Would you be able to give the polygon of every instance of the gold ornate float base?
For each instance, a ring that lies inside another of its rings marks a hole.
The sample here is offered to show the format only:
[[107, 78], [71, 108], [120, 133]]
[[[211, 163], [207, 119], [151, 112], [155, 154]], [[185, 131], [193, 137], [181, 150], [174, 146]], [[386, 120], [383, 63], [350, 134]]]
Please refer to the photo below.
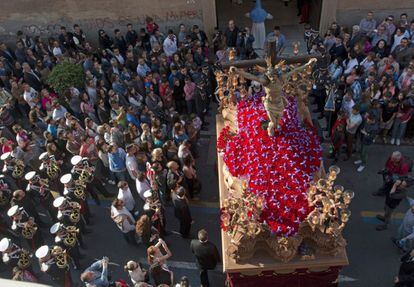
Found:
[[[284, 238], [272, 236], [268, 231], [262, 231], [254, 237], [249, 237], [244, 229], [239, 230], [233, 233], [231, 237], [224, 231], [221, 232], [222, 237], [223, 271], [229, 274], [241, 274], [244, 276], [253, 276], [263, 274], [267, 272], [272, 272], [280, 274], [294, 273], [299, 269], [305, 269], [311, 272], [316, 272], [330, 269], [332, 266], [339, 267], [348, 265], [348, 261], [345, 248], [346, 242], [341, 234], [336, 235], [326, 234], [320, 230], [313, 230], [305, 221], [301, 226], [298, 233], [295, 237]], [[233, 196], [241, 193], [241, 183], [239, 179], [233, 177], [225, 170], [222, 158], [218, 155], [219, 186], [220, 190], [220, 206], [223, 206], [224, 200], [228, 198], [230, 192]], [[312, 256], [303, 256], [298, 255], [298, 248], [303, 243], [315, 250]], [[222, 130], [225, 121], [221, 115], [217, 115], [217, 135]], [[226, 121], [228, 121], [235, 116], [230, 112]]]

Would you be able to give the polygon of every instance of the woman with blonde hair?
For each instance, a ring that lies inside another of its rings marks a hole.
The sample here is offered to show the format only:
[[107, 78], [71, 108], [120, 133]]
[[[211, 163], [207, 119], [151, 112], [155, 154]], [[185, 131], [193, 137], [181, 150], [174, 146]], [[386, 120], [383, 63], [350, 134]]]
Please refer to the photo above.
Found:
[[165, 167], [167, 162], [166, 161], [165, 156], [164, 156], [162, 148], [154, 148], [151, 154], [151, 161], [154, 163], [158, 163], [162, 165], [162, 167]]
[[[166, 262], [172, 255], [172, 254], [167, 245], [163, 239], [159, 238], [157, 244], [153, 245], [155, 246], [150, 246], [147, 250], [147, 256], [148, 264], [150, 264], [151, 265], [155, 263], [159, 263], [164, 269], [168, 270], [168, 266], [167, 266]], [[162, 253], [160, 247], [162, 247], [166, 253], [165, 255]]]
[[142, 282], [149, 282], [149, 275], [147, 270], [143, 268], [141, 263], [130, 260], [127, 263], [124, 267], [124, 270], [129, 273], [128, 274], [133, 284], [136, 284]]

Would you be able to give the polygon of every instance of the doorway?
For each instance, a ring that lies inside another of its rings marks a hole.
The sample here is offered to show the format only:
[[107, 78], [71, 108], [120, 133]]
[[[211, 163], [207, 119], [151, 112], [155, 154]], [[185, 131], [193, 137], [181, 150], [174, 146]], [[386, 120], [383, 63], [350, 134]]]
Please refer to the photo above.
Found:
[[[292, 0], [288, 1], [280, 0], [262, 0], [262, 8], [273, 16], [273, 20], [266, 20], [265, 24], [266, 28], [266, 33], [270, 33], [276, 25], [281, 27], [281, 31], [286, 37], [288, 43], [286, 48], [286, 52], [291, 51], [290, 47], [292, 42], [302, 42], [300, 49], [301, 53], [305, 47], [303, 42], [304, 24], [299, 24], [300, 20], [300, 16], [298, 16], [298, 0]], [[242, 4], [237, 4], [238, 0], [216, 0], [216, 5], [217, 23], [220, 30], [224, 31], [226, 28], [230, 19], [235, 20], [236, 25], [240, 28], [247, 27], [251, 27], [252, 23], [251, 20], [244, 15], [254, 8], [256, 0], [243, 0], [238, 2]], [[311, 2], [310, 7], [310, 14], [309, 18], [310, 24], [314, 29], [319, 29], [319, 25], [322, 6], [322, 0], [308, 0]]]

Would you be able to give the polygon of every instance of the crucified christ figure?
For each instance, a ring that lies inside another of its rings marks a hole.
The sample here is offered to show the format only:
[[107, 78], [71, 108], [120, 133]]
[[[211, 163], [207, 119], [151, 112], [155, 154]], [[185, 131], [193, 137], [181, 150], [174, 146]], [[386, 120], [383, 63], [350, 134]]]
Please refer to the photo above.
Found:
[[293, 74], [298, 73], [305, 69], [309, 65], [316, 62], [317, 58], [311, 58], [306, 64], [296, 68], [284, 74], [282, 73], [278, 74], [278, 70], [286, 63], [281, 61], [273, 67], [270, 56], [266, 58], [267, 69], [256, 65], [256, 68], [263, 74], [259, 75], [255, 75], [233, 67], [230, 68], [230, 72], [239, 74], [245, 78], [261, 83], [265, 88], [266, 95], [262, 100], [269, 119], [269, 123], [267, 129], [269, 136], [274, 136], [274, 130], [279, 128], [279, 121], [282, 116], [287, 101], [282, 92], [284, 86], [289, 82], [290, 78]]

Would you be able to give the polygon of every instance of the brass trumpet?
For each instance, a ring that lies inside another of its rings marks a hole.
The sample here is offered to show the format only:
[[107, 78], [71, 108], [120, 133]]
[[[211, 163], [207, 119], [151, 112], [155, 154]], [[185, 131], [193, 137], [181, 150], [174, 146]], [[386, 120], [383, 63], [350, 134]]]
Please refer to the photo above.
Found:
[[68, 260], [68, 256], [65, 249], [64, 249], [59, 246], [54, 246], [51, 252], [52, 257], [53, 257], [56, 264], [58, 268], [62, 269], [66, 269], [69, 267]]
[[76, 197], [82, 200], [85, 200], [86, 198], [85, 191], [86, 185], [83, 180], [82, 182], [80, 176], [78, 180], [75, 180], [75, 186], [73, 191]]
[[17, 265], [19, 268], [23, 270], [29, 267], [30, 265], [30, 261], [31, 255], [27, 250], [23, 249], [21, 249], [20, 252], [19, 261], [18, 259]]
[[66, 233], [63, 238], [63, 241], [65, 245], [69, 247], [73, 247], [77, 242], [77, 236], [79, 233], [79, 229], [74, 226], [66, 226], [68, 227], [63, 227]]
[[20, 179], [22, 176], [24, 172], [24, 163], [23, 161], [18, 159], [14, 159], [13, 162], [13, 164], [12, 177], [16, 179]]
[[79, 203], [75, 202], [69, 202], [70, 208], [71, 206], [71, 211], [69, 216], [72, 223], [78, 223], [80, 219], [81, 214], [80, 211], [81, 207]]
[[60, 172], [61, 171], [59, 166], [53, 155], [49, 157], [49, 162], [46, 166], [46, 172], [49, 178], [51, 179], [55, 179], [59, 176]]
[[33, 222], [28, 222], [30, 221], [24, 223], [23, 222], [21, 226], [22, 230], [22, 236], [26, 239], [33, 239], [34, 236], [38, 228], [36, 224]]

